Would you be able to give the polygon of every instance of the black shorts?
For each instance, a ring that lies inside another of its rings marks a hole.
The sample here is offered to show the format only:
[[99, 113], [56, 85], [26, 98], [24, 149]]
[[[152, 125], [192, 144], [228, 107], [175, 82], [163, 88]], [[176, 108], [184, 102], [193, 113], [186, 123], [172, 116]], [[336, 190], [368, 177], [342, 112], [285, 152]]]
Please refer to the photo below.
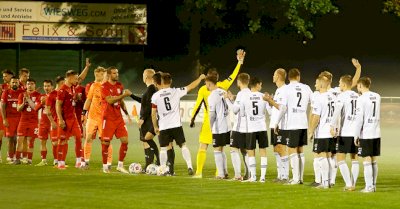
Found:
[[330, 147], [329, 146], [330, 151], [332, 154], [336, 154], [338, 148], [338, 144], [337, 143], [338, 139], [336, 138], [331, 138], [330, 141], [329, 145]]
[[230, 143], [230, 132], [225, 132], [227, 133], [216, 134], [212, 134], [213, 138], [213, 147], [222, 147]]
[[165, 147], [175, 140], [176, 144], [180, 147], [182, 146], [182, 144], [186, 142], [185, 139], [184, 133], [182, 127], [175, 127], [177, 128], [173, 128], [160, 131], [159, 140], [160, 147]]
[[140, 136], [140, 140], [142, 141], [146, 141], [145, 139], [145, 135], [149, 132], [155, 136], [156, 135], [154, 129], [151, 119], [148, 119], [144, 121], [140, 129], [139, 128]]
[[264, 148], [268, 147], [268, 140], [267, 131], [262, 131], [258, 132], [246, 133], [246, 149], [249, 150], [255, 150], [257, 141], [258, 141], [259, 148]]
[[274, 146], [279, 145], [277, 144], [287, 145], [288, 131], [286, 130], [279, 130], [278, 134], [277, 136], [274, 132], [274, 129], [271, 128], [270, 131], [270, 144]]
[[231, 135], [230, 146], [236, 148], [241, 149], [245, 149], [246, 147], [246, 134], [244, 133], [233, 131], [232, 131]]
[[381, 138], [378, 138], [374, 139], [360, 139], [360, 146], [358, 149], [358, 155], [362, 157], [366, 157], [371, 156], [375, 157], [376, 156], [380, 156]]
[[313, 152], [318, 153], [318, 154], [322, 152], [331, 152], [332, 146], [332, 138], [315, 138], [314, 141], [314, 145]]
[[288, 137], [287, 146], [291, 148], [301, 147], [307, 145], [307, 129], [300, 129], [296, 130], [288, 130]]
[[355, 154], [357, 153], [357, 149], [354, 142], [354, 137], [343, 137], [339, 136], [338, 138], [337, 145], [337, 153], [342, 153], [346, 154], [348, 153]]

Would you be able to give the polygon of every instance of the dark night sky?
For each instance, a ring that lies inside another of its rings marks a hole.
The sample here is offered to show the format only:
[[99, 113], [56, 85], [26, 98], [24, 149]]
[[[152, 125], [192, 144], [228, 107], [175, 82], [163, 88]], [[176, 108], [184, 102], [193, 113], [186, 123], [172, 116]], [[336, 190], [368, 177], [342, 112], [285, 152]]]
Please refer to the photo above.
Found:
[[[241, 45], [245, 46], [248, 53], [243, 70], [253, 75], [260, 76], [264, 81], [266, 89], [275, 88], [270, 82], [273, 70], [278, 67], [290, 68], [297, 67], [303, 71], [303, 81], [313, 87], [315, 76], [322, 70], [329, 69], [334, 75], [334, 85], [342, 74], [354, 74], [354, 69], [350, 61], [352, 57], [358, 58], [363, 66], [363, 75], [371, 76], [373, 81], [373, 89], [385, 96], [399, 96], [397, 89], [400, 85], [396, 78], [400, 75], [399, 67], [400, 63], [400, 19], [388, 14], [382, 14], [383, 1], [375, 0], [354, 0], [350, 1], [340, 0], [335, 3], [339, 7], [340, 13], [336, 15], [328, 15], [321, 18], [316, 22], [314, 32], [315, 38], [303, 45], [297, 34], [283, 34], [278, 38], [265, 34], [250, 34], [229, 40], [224, 40], [224, 44], [208, 46], [209, 53], [203, 55], [202, 60], [208, 61], [217, 67], [222, 75], [228, 75], [235, 63], [234, 53], [235, 47]], [[146, 64], [153, 64], [161, 68], [167, 68], [172, 74], [177, 74], [176, 79], [180, 83], [189, 82], [188, 77], [178, 73], [187, 69], [187, 65], [184, 61], [187, 51], [188, 33], [180, 25], [176, 15], [175, 6], [169, 1], [148, 1], [149, 45], [145, 49]]]

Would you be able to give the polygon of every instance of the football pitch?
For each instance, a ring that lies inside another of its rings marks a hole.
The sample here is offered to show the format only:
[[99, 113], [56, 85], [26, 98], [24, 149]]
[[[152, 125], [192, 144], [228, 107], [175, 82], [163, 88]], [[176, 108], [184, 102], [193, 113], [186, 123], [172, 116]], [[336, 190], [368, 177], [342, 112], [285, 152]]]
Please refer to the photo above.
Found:
[[[3, 162], [0, 166], [0, 208], [9, 209], [24, 209], [33, 208], [37, 209], [52, 208], [94, 208], [98, 209], [107, 208], [230, 208], [400, 208], [400, 175], [399, 150], [400, 144], [398, 126], [386, 126], [382, 123], [382, 155], [378, 160], [379, 171], [377, 187], [377, 192], [365, 194], [358, 191], [364, 187], [363, 168], [360, 162], [360, 173], [355, 192], [343, 192], [344, 183], [338, 169], [336, 184], [333, 188], [326, 190], [319, 190], [308, 186], [313, 180], [311, 145], [306, 147], [306, 165], [304, 181], [304, 185], [288, 186], [271, 182], [276, 176], [276, 165], [271, 146], [268, 150], [268, 159], [267, 182], [263, 184], [259, 183], [246, 183], [221, 180], [214, 180], [215, 170], [214, 158], [212, 148], [208, 149], [207, 158], [202, 179], [194, 179], [188, 176], [186, 166], [181, 154], [180, 148], [176, 147], [176, 176], [170, 177], [149, 176], [145, 174], [135, 175], [120, 174], [114, 169], [118, 159], [119, 141], [113, 140], [114, 152], [113, 170], [111, 174], [102, 174], [101, 167], [100, 143], [97, 139], [94, 143], [90, 169], [85, 171], [74, 168], [75, 157], [73, 140], [70, 141], [67, 163], [72, 166], [61, 172], [51, 166], [39, 167], [24, 165], [14, 166], [4, 164], [7, 142], [3, 140], [2, 154]], [[138, 130], [136, 124], [128, 125], [130, 144], [125, 162], [126, 168], [130, 163], [138, 162], [144, 165], [144, 153], [141, 144], [138, 139]], [[184, 129], [188, 146], [191, 151], [193, 166], [196, 167], [196, 154], [198, 147], [199, 123], [193, 130], [184, 123]], [[40, 162], [39, 139], [35, 142], [34, 164]], [[228, 147], [226, 151], [230, 177], [234, 176]], [[52, 162], [51, 149], [48, 143], [48, 161]], [[259, 169], [259, 157], [256, 163]]]

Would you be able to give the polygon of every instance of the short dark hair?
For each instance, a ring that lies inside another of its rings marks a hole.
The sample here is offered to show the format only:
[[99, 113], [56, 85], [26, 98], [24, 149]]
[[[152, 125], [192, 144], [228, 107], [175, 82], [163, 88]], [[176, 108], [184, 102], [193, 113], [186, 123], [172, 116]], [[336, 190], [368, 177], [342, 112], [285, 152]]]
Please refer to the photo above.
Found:
[[171, 84], [172, 80], [172, 76], [168, 73], [162, 73], [161, 75], [162, 83], [165, 84]]
[[249, 87], [252, 88], [258, 86], [256, 85], [262, 83], [262, 82], [259, 78], [255, 77], [252, 77], [249, 82]]
[[161, 85], [161, 72], [157, 72], [152, 76], [154, 82], [156, 83], [154, 84]]
[[70, 77], [71, 76], [78, 75], [78, 72], [77, 72], [73, 70], [68, 70], [65, 75], [65, 77]]
[[32, 82], [36, 84], [36, 81], [34, 79], [30, 78], [26, 81], [28, 82]]
[[363, 77], [359, 79], [357, 83], [357, 84], [361, 84], [363, 86], [367, 88], [370, 88], [371, 84], [372, 83], [370, 78], [368, 77]]
[[57, 76], [55, 80], [57, 84], [60, 82], [65, 80], [65, 77], [61, 76]]
[[216, 84], [218, 81], [217, 75], [213, 74], [215, 75], [210, 75], [206, 76], [205, 81], [208, 81], [214, 84]]
[[6, 74], [14, 76], [15, 75], [14, 72], [10, 71], [12, 70], [4, 69], [2, 72], [2, 74]]
[[15, 79], [19, 80], [19, 78], [14, 75], [13, 75], [10, 80], [13, 79]]
[[44, 80], [43, 83], [51, 83], [49, 84], [53, 85], [53, 81], [51, 80]]
[[288, 75], [289, 80], [294, 79], [299, 76], [300, 76], [300, 72], [299, 69], [295, 68], [293, 68], [289, 70]]
[[208, 76], [213, 76], [218, 77], [219, 76], [218, 72], [216, 68], [210, 68], [209, 70], [208, 68], [207, 75]]

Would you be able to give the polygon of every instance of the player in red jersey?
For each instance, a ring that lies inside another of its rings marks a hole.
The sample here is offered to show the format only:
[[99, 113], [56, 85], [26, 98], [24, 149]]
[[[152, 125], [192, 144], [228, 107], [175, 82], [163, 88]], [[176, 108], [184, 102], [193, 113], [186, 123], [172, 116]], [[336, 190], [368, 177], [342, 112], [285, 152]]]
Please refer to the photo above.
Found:
[[[58, 165], [58, 148], [57, 150], [58, 144], [58, 138], [57, 117], [56, 108], [57, 92], [64, 83], [65, 82], [65, 78], [61, 76], [58, 76], [55, 81], [56, 81], [56, 89], [50, 92], [46, 99], [45, 109], [46, 109], [47, 118], [49, 119], [50, 123], [50, 135], [52, 143], [52, 151], [54, 159], [53, 165]], [[64, 149], [68, 149], [68, 143]]]
[[[42, 95], [41, 94], [40, 101], [36, 107], [36, 111], [37, 111], [41, 110], [41, 114], [39, 124], [38, 138], [41, 140], [41, 162], [36, 165], [37, 166], [42, 166], [47, 165], [47, 148], [46, 144], [50, 134], [51, 127], [51, 123], [48, 117], [47, 116], [47, 111], [48, 111], [45, 106], [47, 98], [49, 97], [49, 95], [53, 90], [53, 82], [50, 80], [44, 80], [43, 85], [43, 89], [46, 93]], [[56, 158], [56, 155], [53, 156]]]
[[123, 99], [129, 96], [133, 93], [132, 92], [124, 88], [122, 84], [118, 82], [119, 75], [118, 74], [118, 69], [115, 67], [111, 67], [107, 69], [108, 81], [102, 84], [102, 97], [104, 102], [102, 102], [103, 108], [103, 114], [102, 118], [103, 124], [103, 129], [101, 138], [102, 142], [102, 151], [103, 173], [109, 173], [110, 171], [107, 164], [108, 148], [112, 139], [114, 135], [121, 140], [121, 144], [119, 152], [119, 159], [118, 163], [117, 170], [123, 173], [129, 173], [123, 166], [123, 162], [128, 148], [128, 134], [126, 126], [121, 113], [121, 109], [126, 111]]
[[[59, 140], [58, 145], [58, 169], [65, 169], [65, 163], [68, 139], [72, 136], [75, 136], [76, 141], [81, 141], [81, 131], [75, 113], [74, 106], [73, 106], [75, 90], [74, 90], [73, 86], [77, 84], [79, 79], [78, 73], [72, 70], [68, 70], [66, 74], [66, 79], [64, 85], [61, 86], [57, 93], [56, 110], [58, 121], [58, 136]], [[78, 154], [76, 164], [80, 164], [81, 157], [79, 152]], [[79, 146], [75, 149], [82, 149], [77, 142], [76, 146]]]
[[[11, 71], [6, 69], [2, 71], [3, 79], [3, 84], [0, 85], [0, 96], [4, 90], [8, 89], [9, 83], [11, 79], [14, 75], [15, 74]], [[2, 141], [2, 140], [4, 136], [5, 128], [3, 124], [3, 119], [0, 113], [0, 163], [2, 163], [1, 153]], [[6, 158], [9, 159], [11, 160], [11, 158]]]
[[20, 88], [24, 90], [28, 89], [27, 88], [27, 82], [29, 78], [30, 74], [30, 73], [29, 69], [25, 68], [21, 68], [19, 71], [19, 80]]
[[35, 131], [37, 131], [38, 119], [38, 114], [36, 110], [36, 106], [40, 101], [41, 94], [35, 90], [36, 88], [36, 82], [32, 79], [27, 79], [27, 88], [26, 92], [20, 93], [18, 99], [18, 104], [17, 109], [21, 114], [20, 122], [19, 122], [17, 130], [17, 136], [18, 134], [17, 142], [16, 161], [14, 161], [14, 164], [21, 164], [20, 157], [24, 147], [27, 145], [28, 149], [28, 158], [27, 163], [32, 164], [33, 149], [35, 136]]
[[17, 77], [12, 77], [10, 81], [10, 88], [3, 91], [1, 99], [1, 112], [3, 120], [3, 125], [5, 126], [6, 136], [9, 140], [9, 146], [8, 150], [10, 159], [14, 157], [15, 152], [17, 129], [19, 122], [20, 118], [20, 114], [17, 110], [18, 97], [20, 93], [25, 92], [19, 88], [19, 81]]

